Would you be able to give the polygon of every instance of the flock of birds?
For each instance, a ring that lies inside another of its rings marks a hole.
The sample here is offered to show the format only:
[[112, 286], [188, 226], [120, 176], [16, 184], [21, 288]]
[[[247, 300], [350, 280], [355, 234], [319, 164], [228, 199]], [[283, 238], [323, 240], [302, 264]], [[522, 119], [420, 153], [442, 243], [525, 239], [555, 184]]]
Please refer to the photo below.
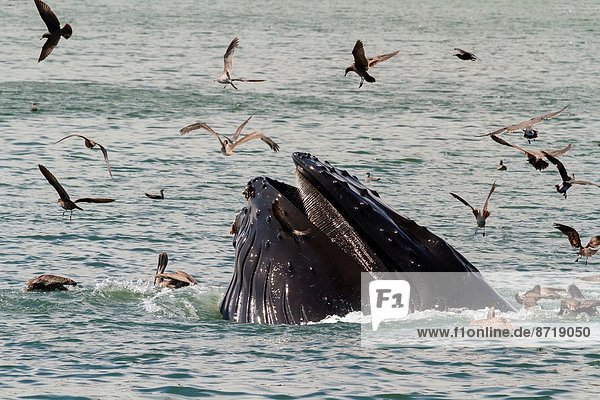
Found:
[[[564, 165], [558, 158], [571, 149], [571, 144], [557, 150], [532, 150], [507, 142], [499, 134], [522, 131], [529, 144], [538, 138], [540, 132], [532, 127], [555, 116], [559, 116], [567, 107], [514, 124], [506, 126], [480, 136], [488, 136], [497, 143], [514, 149], [524, 154], [531, 165], [537, 170], [542, 171], [549, 166], [548, 161], [556, 166], [562, 180], [560, 184], [555, 185], [556, 191], [567, 198], [567, 191], [574, 185], [598, 185], [588, 181], [576, 179], [574, 175], [569, 175]], [[193, 123], [180, 129], [180, 135], [186, 135], [201, 128], [216, 137], [221, 146], [220, 152], [226, 156], [231, 156], [236, 148], [242, 144], [258, 138], [265, 143], [275, 152], [279, 151], [279, 145], [272, 139], [261, 132], [256, 131], [243, 135], [243, 131], [252, 118], [252, 115], [238, 126], [233, 135], [229, 136], [219, 133], [204, 122]], [[74, 31], [69, 24], [61, 25], [58, 18], [47, 4], [40, 0], [34, 0], [37, 9], [48, 30], [40, 39], [46, 39], [37, 62], [45, 60], [52, 52], [62, 38], [69, 39]], [[352, 51], [354, 62], [345, 69], [345, 76], [350, 72], [354, 72], [360, 77], [359, 88], [366, 82], [373, 83], [377, 81], [370, 73], [371, 68], [398, 55], [399, 51], [378, 55], [367, 59], [362, 40], [357, 40]], [[59, 195], [58, 203], [64, 209], [63, 213], [70, 211], [69, 220], [75, 208], [81, 210], [77, 203], [109, 203], [116, 200], [109, 198], [83, 197], [73, 201], [58, 180], [45, 166], [38, 163], [39, 170]], [[160, 253], [158, 261], [158, 265], [154, 278], [154, 285], [160, 287], [178, 288], [197, 284], [196, 280], [184, 271], [165, 273], [168, 257], [166, 253]], [[566, 290], [570, 297], [561, 297], [561, 315], [564, 311], [585, 312], [596, 315], [596, 307], [600, 305], [600, 301], [586, 300], [576, 286], [571, 283]], [[235, 37], [228, 46], [223, 57], [223, 73], [213, 81], [237, 89], [236, 82], [263, 82], [263, 79], [249, 79], [233, 77], [233, 57], [235, 49], [239, 46], [239, 38]], [[571, 245], [578, 250], [578, 258], [585, 257], [586, 261], [591, 256], [597, 253], [600, 242], [600, 236], [594, 236], [584, 248], [576, 230], [566, 225], [556, 224], [554, 226], [567, 236]], [[28, 283], [27, 290], [66, 290], [66, 286], [77, 284], [74, 280], [54, 275], [42, 275], [31, 279]], [[516, 300], [527, 308], [537, 304], [538, 299], [549, 298], [557, 298], [560, 289], [544, 288], [537, 285], [522, 295], [516, 295]], [[490, 216], [489, 201], [497, 186], [494, 181], [481, 211], [473, 207], [456, 193], [449, 193], [471, 210], [477, 221], [477, 230], [481, 229], [484, 237], [486, 220]], [[102, 153], [111, 179], [112, 173], [107, 149], [93, 140], [78, 134], [72, 134], [59, 139], [55, 144], [72, 137], [78, 137], [84, 140], [85, 146], [90, 149], [97, 147]], [[477, 61], [480, 59], [472, 53], [459, 48], [454, 48], [456, 58], [467, 61]], [[160, 194], [144, 194], [151, 199], [164, 199], [164, 189], [160, 189]], [[380, 180], [367, 172], [365, 179], [367, 182]], [[506, 164], [500, 159], [497, 170], [507, 170]], [[38, 111], [38, 105], [34, 102], [30, 111]], [[588, 279], [600, 281], [599, 276]], [[491, 317], [495, 314], [491, 309]]]

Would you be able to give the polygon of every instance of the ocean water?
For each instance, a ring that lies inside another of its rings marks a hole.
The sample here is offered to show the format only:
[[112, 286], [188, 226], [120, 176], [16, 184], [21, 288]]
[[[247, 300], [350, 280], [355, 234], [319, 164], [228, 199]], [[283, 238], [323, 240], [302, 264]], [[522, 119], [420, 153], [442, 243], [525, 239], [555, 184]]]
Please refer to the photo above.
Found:
[[[0, 22], [4, 29], [0, 67], [0, 187], [4, 196], [0, 212], [0, 398], [182, 398], [208, 396], [246, 398], [595, 398], [600, 389], [598, 345], [564, 348], [398, 346], [370, 349], [361, 346], [359, 320], [349, 315], [305, 326], [262, 326], [221, 321], [218, 306], [233, 272], [233, 251], [229, 229], [236, 212], [246, 204], [241, 192], [248, 180], [261, 174], [294, 184], [293, 151], [308, 151], [362, 178], [367, 170], [382, 179], [369, 185], [392, 207], [443, 237], [484, 273], [502, 272], [508, 277], [493, 286], [508, 295], [549, 279], [565, 285], [580, 275], [597, 273], [600, 257], [574, 264], [575, 252], [552, 224], [558, 222], [577, 227], [585, 241], [598, 233], [598, 187], [572, 187], [566, 200], [553, 190], [560, 178], [553, 165], [542, 173], [532, 170], [521, 153], [476, 135], [570, 105], [559, 117], [540, 125], [540, 138], [530, 145], [517, 133], [503, 135], [511, 143], [532, 148], [555, 149], [572, 142], [573, 148], [562, 159], [568, 171], [580, 178], [600, 182], [599, 5], [597, 1], [396, 2], [316, 1], [217, 2], [190, 0], [157, 1], [48, 1], [62, 22], [73, 25], [74, 36], [61, 42], [45, 62], [37, 63], [45, 28], [32, 1], [2, 0]], [[202, 130], [181, 138], [179, 128], [201, 120], [223, 133], [230, 133], [251, 114], [248, 130], [261, 130], [281, 145], [281, 152], [273, 153], [261, 142], [249, 142], [229, 158], [220, 154], [217, 140]], [[359, 78], [343, 71], [352, 61], [351, 49], [358, 38], [363, 39], [367, 56], [400, 50], [400, 54], [370, 71], [378, 82], [358, 88]], [[37, 169], [38, 162], [49, 168], [73, 197], [114, 197], [118, 201], [104, 205], [84, 204], [70, 221], [55, 202], [57, 195]], [[154, 289], [151, 284], [158, 253], [168, 251], [171, 269], [184, 269], [198, 279], [199, 285], [177, 291]], [[65, 275], [80, 283], [75, 289], [59, 293], [28, 293], [23, 290], [28, 279], [43, 272]], [[262, 83], [240, 83], [237, 90], [212, 82], [222, 71], [222, 55], [234, 35], [241, 39], [234, 57], [234, 76], [267, 80]], [[473, 235], [475, 223], [470, 211], [448, 194], [452, 190], [480, 208], [493, 181], [499, 186], [492, 197], [486, 237]], [[115, 179], [110, 179], [99, 151], [86, 149], [78, 138], [55, 144], [64, 134], [86, 135], [107, 147]], [[452, 56], [454, 46], [473, 51], [482, 60], [468, 63]], [[152, 201], [143, 194], [165, 188], [165, 201]], [[585, 292], [599, 297], [599, 286], [588, 285]], [[501, 158], [509, 168], [502, 173], [495, 168]], [[30, 103], [38, 102], [39, 112], [30, 112]]]

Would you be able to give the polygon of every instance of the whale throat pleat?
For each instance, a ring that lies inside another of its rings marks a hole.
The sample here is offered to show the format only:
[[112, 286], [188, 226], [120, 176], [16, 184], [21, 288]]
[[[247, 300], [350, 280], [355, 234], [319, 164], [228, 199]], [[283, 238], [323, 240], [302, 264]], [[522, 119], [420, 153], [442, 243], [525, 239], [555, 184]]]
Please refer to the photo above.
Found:
[[356, 261], [362, 267], [364, 271], [386, 271], [387, 269], [380, 260], [346, 220], [328, 200], [305, 178], [300, 173], [296, 173], [299, 191], [303, 206], [307, 216], [311, 223], [321, 230], [330, 240]]

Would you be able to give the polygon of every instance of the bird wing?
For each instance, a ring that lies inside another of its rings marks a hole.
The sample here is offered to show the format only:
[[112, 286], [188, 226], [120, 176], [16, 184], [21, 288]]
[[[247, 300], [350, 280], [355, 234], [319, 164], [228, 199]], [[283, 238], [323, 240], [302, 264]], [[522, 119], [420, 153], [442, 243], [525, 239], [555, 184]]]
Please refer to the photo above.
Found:
[[56, 144], [68, 138], [73, 137], [79, 137], [84, 139], [85, 140], [90, 140], [84, 136], [83, 136], [79, 134], [71, 134], [69, 135], [68, 135], [55, 142], [54, 144]]
[[553, 156], [544, 151], [542, 151], [542, 152], [550, 162], [557, 166], [557, 168], [560, 174], [563, 181], [568, 181], [571, 179], [568, 174], [562, 162]]
[[477, 136], [483, 136], [496, 135], [503, 132], [512, 132], [526, 129], [535, 125], [541, 122], [552, 118], [558, 115], [564, 111], [569, 105], [567, 105], [560, 110], [542, 115], [534, 117], [528, 120], [522, 121], [516, 124], [511, 125], [501, 128], [489, 133], [483, 134]]
[[196, 123], [187, 126], [181, 129], [180, 130], [180, 135], [184, 135], [194, 130], [201, 129], [207, 130], [209, 132], [215, 136], [216, 136], [220, 143], [223, 148], [225, 146], [220, 136], [220, 134], [215, 131], [209, 126], [205, 123]]
[[244, 143], [254, 139], [260, 139], [268, 145], [275, 152], [279, 151], [279, 145], [276, 143], [269, 137], [265, 135], [261, 132], [252, 132], [239, 139], [232, 144], [233, 148], [238, 146]]
[[357, 40], [352, 52], [354, 58], [355, 66], [360, 70], [367, 70], [369, 66], [369, 63], [365, 55], [363, 44], [362, 40]]
[[572, 227], [557, 223], [555, 223], [554, 226], [555, 228], [560, 230], [563, 234], [567, 235], [569, 241], [572, 247], [577, 248], [582, 248], [581, 244], [580, 237], [577, 231], [573, 228]]
[[60, 29], [60, 23], [57, 17], [47, 4], [46, 4], [40, 0], [34, 0], [39, 13], [42, 19], [45, 23], [47, 27], [49, 32], [53, 32]]
[[68, 194], [65, 189], [61, 186], [57, 179], [47, 168], [40, 164], [38, 164], [39, 169], [48, 181], [55, 189], [58, 193], [60, 197], [63, 201], [66, 200], [70, 200], [70, 198]]
[[599, 186], [598, 184], [588, 181], [576, 179], [572, 179], [574, 180], [569, 180], [569, 183], [574, 184], [584, 185], [588, 185]]
[[239, 38], [235, 37], [231, 42], [228, 47], [224, 55], [224, 73], [229, 77], [231, 76], [233, 60], [233, 54], [236, 47], [238, 47], [239, 43]]
[[385, 61], [399, 54], [399, 50], [394, 52], [381, 55], [378, 55], [368, 59], [368, 66], [369, 68], [373, 67], [379, 63], [383, 61]]
[[50, 55], [53, 50], [57, 45], [60, 39], [60, 36], [54, 36], [56, 37], [48, 38], [46, 41], [43, 46], [38, 59], [38, 63], [42, 61]]
[[591, 238], [586, 247], [591, 248], [595, 248], [600, 246], [600, 236], [595, 236]]
[[456, 194], [451, 192], [450, 193], [450, 194], [465, 205], [469, 207], [473, 212], [474, 213], [475, 213], [475, 209], [465, 200]]
[[100, 143], [95, 143], [100, 149], [103, 155], [104, 160], [107, 166], [109, 173], [112, 179], [113, 175], [112, 177], [111, 167], [109, 162], [108, 153], [105, 147], [99, 144]]
[[491, 188], [489, 193], [484, 204], [482, 213], [485, 215], [486, 214], [488, 214], [489, 216], [488, 205], [489, 201], [492, 194], [496, 188], [496, 184], [495, 181], [494, 181]]
[[249, 116], [243, 123], [239, 125], [235, 132], [233, 136], [233, 141], [235, 142], [239, 137], [241, 133], [252, 117], [251, 115], [250, 117]]
[[116, 201], [114, 200], [116, 199], [104, 198], [82, 198], [75, 200], [74, 203], [84, 202], [91, 203], [108, 203]]
[[494, 134], [490, 134], [491, 139], [495, 141], [500, 144], [510, 147], [514, 148], [521, 151], [526, 154], [530, 153], [530, 152], [516, 145], [514, 145], [497, 136]]
[[455, 48], [453, 49], [461, 54], [463, 54], [467, 53], [466, 51], [460, 48]]

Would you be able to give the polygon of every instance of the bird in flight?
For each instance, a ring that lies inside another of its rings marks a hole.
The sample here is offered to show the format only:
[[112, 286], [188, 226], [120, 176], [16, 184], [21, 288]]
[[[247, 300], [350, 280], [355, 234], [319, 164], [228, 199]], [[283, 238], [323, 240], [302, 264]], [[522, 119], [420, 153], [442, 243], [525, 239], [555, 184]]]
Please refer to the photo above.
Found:
[[485, 236], [485, 230], [486, 220], [491, 213], [488, 208], [490, 198], [496, 187], [495, 181], [494, 182], [486, 199], [482, 210], [477, 209], [472, 207], [468, 202], [456, 194], [451, 192], [450, 194], [465, 205], [471, 209], [476, 219], [477, 225], [475, 234], [480, 227], [483, 231], [482, 235]]
[[107, 166], [109, 174], [111, 178], [113, 177], [107, 151], [105, 147], [98, 143], [84, 136], [77, 134], [73, 134], [66, 136], [54, 143], [56, 144], [68, 138], [73, 137], [79, 137], [84, 139], [84, 143], [87, 148], [91, 149], [98, 145], [103, 155], [104, 160]]
[[41, 39], [45, 38], [47, 39], [42, 48], [38, 61], [39, 62], [47, 58], [60, 41], [61, 36], [66, 39], [70, 38], [73, 32], [70, 25], [66, 24], [61, 28], [60, 23], [57, 17], [47, 4], [39, 0], [34, 0], [39, 13], [47, 27], [48, 31], [42, 35]]
[[37, 164], [41, 172], [51, 185], [56, 190], [60, 197], [56, 202], [66, 211], [63, 211], [63, 216], [67, 210], [71, 211], [69, 221], [72, 217], [72, 213], [73, 209], [84, 210], [75, 203], [85, 202], [94, 203], [107, 203], [115, 201], [114, 199], [106, 198], [82, 198], [72, 201], [66, 191], [58, 181], [57, 179], [47, 168], [40, 164]]
[[[527, 158], [529, 163], [537, 170], [541, 171], [547, 168], [550, 165], [544, 160], [545, 154], [541, 151], [531, 150], [527, 150], [516, 145], [514, 145], [495, 135], [490, 135], [491, 139], [500, 144], [510, 147], [514, 148], [524, 153]], [[559, 156], [570, 150], [572, 144], [568, 144], [568, 145], [561, 149], [557, 150], [546, 150], [545, 152], [555, 157]]]
[[397, 55], [400, 51], [396, 51], [391, 53], [375, 56], [368, 59], [365, 54], [362, 40], [357, 40], [353, 49], [352, 52], [354, 58], [354, 62], [346, 68], [344, 77], [351, 71], [359, 75], [361, 79], [359, 86], [360, 89], [365, 81], [372, 83], [377, 81], [366, 71], [383, 61], [387, 60]]
[[598, 248], [600, 245], [600, 235], [592, 237], [586, 246], [583, 248], [580, 237], [577, 231], [572, 227], [557, 223], [555, 223], [554, 227], [559, 230], [568, 237], [569, 242], [573, 248], [578, 248], [578, 256], [575, 261], [577, 262], [581, 257], [585, 257], [585, 264], [587, 265], [588, 258], [592, 256], [598, 252]]
[[160, 194], [151, 194], [145, 193], [146, 196], [151, 199], [164, 199], [164, 189], [160, 189]]
[[175, 289], [197, 284], [197, 280], [187, 273], [179, 270], [173, 273], [164, 273], [168, 263], [168, 254], [163, 252], [159, 254], [158, 263], [154, 281], [154, 285], [158, 287], [170, 288]]
[[56, 275], [44, 274], [31, 279], [28, 282], [26, 290], [29, 291], [33, 291], [37, 290], [42, 291], [63, 291], [67, 290], [66, 285], [76, 286], [78, 284], [74, 280]]
[[533, 139], [537, 138], [538, 131], [532, 129], [533, 126], [540, 123], [544, 121], [552, 118], [562, 113], [569, 105], [568, 105], [557, 111], [552, 112], [542, 115], [534, 117], [528, 120], [522, 121], [516, 124], [511, 125], [500, 128], [492, 132], [484, 134], [478, 135], [479, 137], [484, 136], [498, 135], [504, 132], [510, 132], [523, 131], [525, 137], [529, 142]]
[[475, 61], [479, 59], [472, 53], [459, 48], [454, 48], [454, 49], [457, 53], [453, 54], [455, 56], [462, 60], [468, 60]]
[[198, 129], [203, 129], [214, 135], [219, 141], [221, 145], [221, 152], [227, 156], [231, 156], [236, 147], [244, 143], [254, 139], [260, 139], [268, 145], [275, 152], [279, 151], [279, 145], [276, 143], [269, 137], [260, 132], [255, 131], [240, 137], [241, 133], [252, 117], [251, 116], [241, 124], [236, 130], [232, 138], [232, 139], [224, 135], [218, 133], [205, 123], [198, 123], [192, 124], [180, 129], [180, 134], [184, 135]]
[[575, 176], [569, 176], [562, 162], [549, 153], [544, 151], [542, 152], [550, 162], [557, 166], [557, 168], [562, 179], [562, 183], [559, 185], [555, 185], [556, 191], [559, 193], [563, 194], [565, 199], [567, 198], [567, 192], [570, 187], [575, 184], [583, 185], [587, 185], [600, 186], [596, 184], [588, 181], [580, 180], [575, 179]]
[[237, 48], [239, 44], [239, 38], [235, 37], [229, 45], [224, 55], [224, 66], [222, 75], [215, 79], [216, 82], [226, 85], [231, 85], [234, 89], [238, 89], [233, 82], [263, 82], [266, 80], [258, 79], [254, 79], [232, 78], [233, 55], [235, 48]]

